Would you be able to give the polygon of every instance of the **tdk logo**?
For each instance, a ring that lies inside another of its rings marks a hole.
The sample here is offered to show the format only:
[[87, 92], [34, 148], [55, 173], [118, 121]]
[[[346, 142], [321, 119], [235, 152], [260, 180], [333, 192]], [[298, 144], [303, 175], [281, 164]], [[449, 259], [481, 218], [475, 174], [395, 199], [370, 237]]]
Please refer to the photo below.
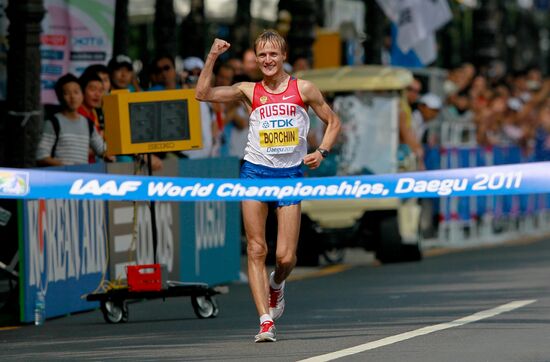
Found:
[[272, 128], [279, 128], [294, 127], [293, 123], [293, 119], [281, 119], [279, 120], [272, 120], [268, 121], [271, 123]]
[[75, 195], [84, 195], [89, 194], [98, 196], [102, 195], [121, 196], [125, 196], [129, 192], [137, 191], [142, 182], [140, 181], [124, 181], [119, 184], [113, 180], [109, 180], [102, 184], [97, 179], [93, 179], [86, 182], [82, 179], [77, 179], [70, 188], [70, 194]]

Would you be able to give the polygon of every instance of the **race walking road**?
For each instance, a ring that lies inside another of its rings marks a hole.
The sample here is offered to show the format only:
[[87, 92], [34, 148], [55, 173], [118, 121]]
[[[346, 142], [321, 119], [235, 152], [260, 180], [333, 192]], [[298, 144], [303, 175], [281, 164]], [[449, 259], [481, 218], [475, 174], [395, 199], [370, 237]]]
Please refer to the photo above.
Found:
[[107, 325], [98, 310], [50, 320], [40, 327], [29, 326], [0, 330], [0, 360], [127, 360], [220, 361], [325, 361], [339, 358], [346, 361], [550, 361], [550, 240], [451, 252], [427, 258], [421, 262], [378, 266], [372, 264], [356, 265], [342, 272], [288, 282], [286, 295], [287, 309], [278, 324], [278, 341], [274, 343], [254, 344], [252, 339], [257, 331], [257, 319], [248, 287], [244, 284], [231, 285], [229, 294], [219, 296], [220, 313], [217, 318], [202, 320], [195, 318], [189, 298], [172, 298], [134, 303], [129, 306], [129, 323]]

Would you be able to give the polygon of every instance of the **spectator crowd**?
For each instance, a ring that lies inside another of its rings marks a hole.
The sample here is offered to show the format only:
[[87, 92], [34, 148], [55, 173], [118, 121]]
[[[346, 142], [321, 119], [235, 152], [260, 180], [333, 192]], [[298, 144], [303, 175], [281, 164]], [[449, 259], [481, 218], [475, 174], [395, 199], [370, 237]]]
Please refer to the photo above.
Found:
[[[406, 90], [401, 113], [401, 141], [409, 146], [412, 151], [422, 158], [425, 147], [444, 146], [477, 145], [482, 147], [503, 146], [516, 146], [521, 148], [524, 159], [536, 161], [550, 161], [550, 80], [544, 79], [541, 70], [535, 67], [510, 73], [506, 72], [500, 62], [485, 68], [476, 69], [472, 64], [467, 63], [449, 71], [442, 87], [442, 94], [423, 92], [425, 85], [416, 77]], [[456, 133], [450, 137], [449, 131]]]
[[[399, 129], [400, 142], [416, 155], [419, 169], [425, 168], [423, 161], [426, 147], [449, 145], [448, 129], [457, 130], [458, 134], [451, 142], [487, 147], [515, 145], [521, 147], [525, 159], [540, 161], [550, 159], [550, 80], [544, 79], [541, 71], [535, 67], [507, 74], [499, 62], [490, 67], [477, 69], [471, 64], [467, 63], [449, 71], [438, 95], [432, 92], [416, 77], [406, 89], [400, 106]], [[98, 162], [131, 161], [133, 157], [126, 156], [110, 157], [103, 138], [104, 117], [101, 109], [103, 96], [112, 90], [125, 89], [134, 92], [194, 88], [204, 64], [201, 58], [191, 57], [177, 61], [170, 55], [157, 56], [149, 66], [136, 74], [133, 60], [124, 54], [114, 55], [107, 65], [95, 64], [88, 67], [79, 77], [69, 74], [60, 77], [54, 88], [60, 105], [47, 108], [46, 119], [36, 158], [38, 166], [55, 166]], [[153, 169], [162, 169], [162, 159], [167, 157], [196, 158], [231, 156], [242, 158], [248, 135], [248, 113], [242, 104], [200, 103], [203, 149], [154, 155], [152, 159]], [[227, 59], [215, 66], [215, 86], [229, 85], [243, 81], [257, 81], [262, 77], [256, 64], [254, 50], [249, 48], [240, 56]], [[292, 64], [284, 64], [288, 73], [311, 67], [305, 59], [299, 58]], [[315, 140], [323, 132], [313, 127], [308, 141], [315, 147]]]
[[[117, 54], [106, 64], [94, 64], [87, 67], [79, 77], [69, 73], [60, 77], [55, 84], [55, 92], [60, 105], [47, 105], [44, 126], [36, 157], [38, 166], [57, 166], [101, 162], [128, 162], [139, 156], [109, 156], [106, 144], [103, 137], [104, 117], [102, 110], [103, 96], [114, 90], [127, 90], [131, 92], [154, 91], [194, 88], [204, 64], [203, 60], [197, 57], [189, 57], [178, 61], [170, 55], [161, 55], [156, 57], [149, 66], [137, 74], [134, 61], [125, 54]], [[182, 151], [175, 153], [162, 153], [153, 155], [151, 162], [153, 170], [162, 169], [163, 159], [167, 157], [196, 158], [231, 156], [242, 158], [247, 141], [248, 127], [248, 113], [242, 104], [225, 104], [200, 102], [200, 108], [203, 148], [199, 150]], [[215, 72], [215, 86], [228, 86], [240, 81], [256, 81], [261, 79], [261, 74], [257, 66], [254, 50], [249, 48], [240, 56], [232, 57], [216, 65]], [[307, 67], [303, 59], [299, 59], [299, 69]], [[292, 72], [292, 65], [285, 64], [287, 71]]]

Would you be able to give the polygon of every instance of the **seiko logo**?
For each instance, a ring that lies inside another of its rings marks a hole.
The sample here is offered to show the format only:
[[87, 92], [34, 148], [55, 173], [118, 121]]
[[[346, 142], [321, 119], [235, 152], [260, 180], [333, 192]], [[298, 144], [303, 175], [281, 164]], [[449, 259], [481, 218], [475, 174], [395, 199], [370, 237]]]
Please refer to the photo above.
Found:
[[137, 191], [142, 182], [140, 181], [124, 181], [117, 184], [117, 182], [113, 180], [109, 180], [102, 184], [96, 178], [86, 182], [82, 179], [78, 179], [71, 185], [70, 194], [75, 195], [82, 195], [89, 194], [98, 196], [101, 195], [124, 196], [129, 192]]
[[163, 143], [157, 143], [148, 145], [148, 149], [151, 150], [171, 149], [175, 148], [175, 144], [172, 142], [165, 142]]

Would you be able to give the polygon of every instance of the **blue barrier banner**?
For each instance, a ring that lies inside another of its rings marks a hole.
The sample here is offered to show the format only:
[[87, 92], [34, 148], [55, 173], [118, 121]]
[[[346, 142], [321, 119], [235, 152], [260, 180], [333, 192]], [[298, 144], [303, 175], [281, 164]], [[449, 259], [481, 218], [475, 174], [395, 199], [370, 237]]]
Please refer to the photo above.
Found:
[[[217, 285], [239, 280], [241, 241], [240, 205], [236, 202], [212, 201], [204, 202], [184, 202], [178, 203], [180, 210], [179, 224], [182, 231], [180, 235], [180, 256], [181, 272], [180, 279], [189, 282], [200, 282], [212, 285]], [[239, 171], [239, 159], [232, 157], [194, 160], [179, 159], [179, 174], [189, 177], [238, 177]]]
[[[106, 202], [102, 200], [24, 200], [22, 211], [22, 236], [24, 241], [20, 250], [20, 286], [23, 296], [20, 300], [21, 322], [31, 322], [35, 320], [34, 309], [38, 292], [45, 296], [45, 314], [48, 318], [91, 309], [100, 306], [97, 302], [87, 302], [82, 296], [95, 290], [99, 284], [107, 267], [107, 237]], [[21, 190], [27, 187], [19, 174], [6, 182], [6, 173], [0, 170], [0, 193], [9, 190]], [[80, 171], [93, 172], [88, 175], [102, 175], [105, 170], [104, 164], [70, 166]]]
[[285, 199], [289, 200], [322, 199], [396, 198], [458, 196], [504, 195], [542, 193], [550, 193], [550, 162], [533, 163], [471, 168], [461, 168], [420, 172], [379, 175], [292, 179], [235, 179], [189, 178], [115, 175], [23, 169], [12, 169], [0, 168], [0, 198], [48, 199], [142, 200], [171, 201], [237, 201], [251, 199], [266, 201]]

